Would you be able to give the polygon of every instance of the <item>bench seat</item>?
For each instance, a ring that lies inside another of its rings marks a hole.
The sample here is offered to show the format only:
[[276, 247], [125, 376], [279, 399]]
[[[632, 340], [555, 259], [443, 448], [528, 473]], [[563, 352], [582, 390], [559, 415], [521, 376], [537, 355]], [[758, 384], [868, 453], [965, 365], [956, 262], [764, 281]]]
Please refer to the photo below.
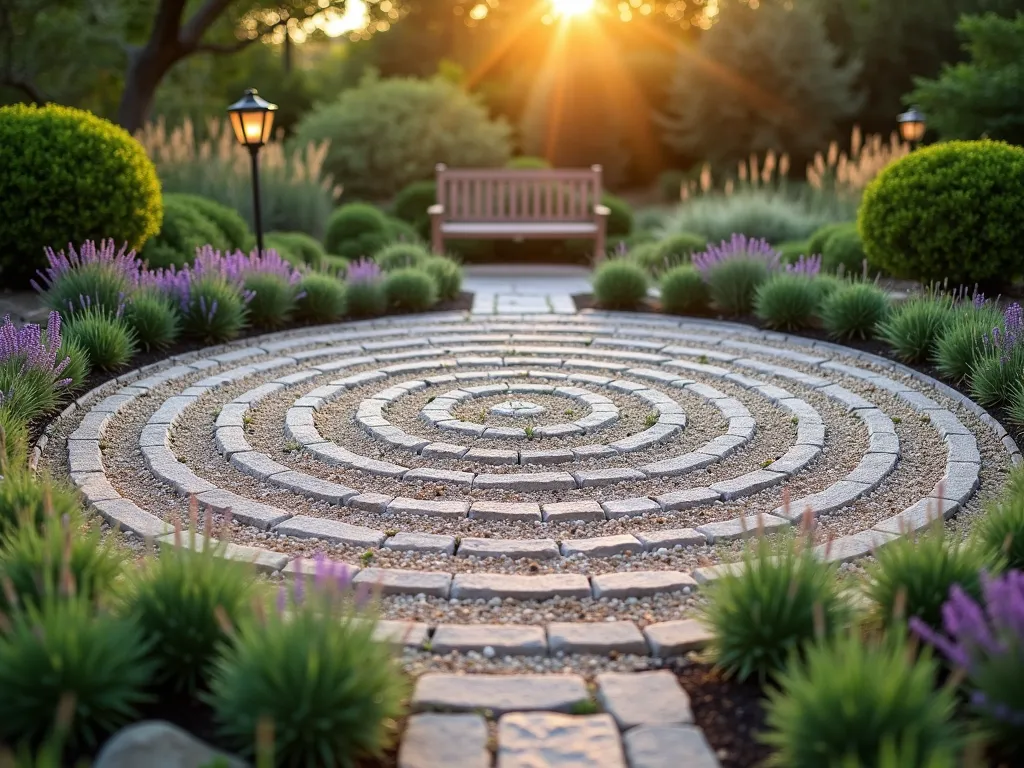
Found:
[[556, 237], [592, 237], [599, 231], [596, 223], [586, 222], [448, 222], [441, 225], [441, 231], [448, 237]]

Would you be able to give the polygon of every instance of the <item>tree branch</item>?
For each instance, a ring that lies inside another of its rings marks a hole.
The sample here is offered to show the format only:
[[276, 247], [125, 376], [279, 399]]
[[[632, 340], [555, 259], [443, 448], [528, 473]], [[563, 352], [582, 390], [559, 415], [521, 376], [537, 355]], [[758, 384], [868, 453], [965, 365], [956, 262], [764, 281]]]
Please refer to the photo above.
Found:
[[219, 17], [232, 4], [233, 0], [207, 0], [203, 4], [181, 28], [180, 41], [187, 47], [197, 49], [203, 36]]
[[47, 104], [48, 100], [45, 96], [32, 82], [18, 78], [14, 78], [9, 76], [5, 76], [0, 81], [0, 85], [4, 85], [21, 92], [29, 99], [36, 104], [43, 105]]
[[154, 20], [150, 41], [153, 42], [159, 39], [160, 43], [175, 45], [179, 44], [179, 33], [181, 29], [181, 22], [186, 0], [160, 0]]

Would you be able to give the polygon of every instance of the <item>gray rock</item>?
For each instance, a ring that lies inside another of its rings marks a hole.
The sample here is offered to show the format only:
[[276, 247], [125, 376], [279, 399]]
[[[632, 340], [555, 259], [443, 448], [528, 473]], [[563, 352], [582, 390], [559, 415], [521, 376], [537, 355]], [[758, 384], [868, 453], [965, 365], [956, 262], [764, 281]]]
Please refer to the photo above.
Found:
[[548, 639], [550, 652], [554, 654], [561, 651], [567, 654], [591, 654], [606, 655], [612, 652], [643, 655], [647, 653], [647, 644], [637, 625], [630, 621], [578, 622], [562, 622], [548, 624]]
[[469, 502], [451, 501], [435, 501], [399, 497], [388, 503], [387, 511], [394, 514], [407, 514], [433, 517], [460, 518], [467, 516], [470, 506]]
[[376, 568], [365, 568], [358, 573], [352, 581], [356, 584], [366, 584], [380, 591], [380, 595], [415, 595], [420, 594], [444, 598], [448, 597], [452, 578], [449, 573]]
[[612, 572], [593, 576], [591, 580], [595, 600], [603, 597], [612, 598], [645, 597], [660, 593], [695, 591], [698, 583], [688, 574], [682, 572], [665, 570], [665, 571]]
[[656, 623], [647, 625], [644, 629], [644, 634], [653, 656], [663, 658], [678, 656], [694, 650], [701, 650], [709, 644], [713, 635], [706, 625], [695, 619], [683, 619]]
[[385, 536], [383, 532], [366, 527], [353, 525], [339, 521], [302, 515], [298, 515], [278, 525], [274, 529], [277, 533], [298, 538], [314, 538], [337, 544], [360, 547], [378, 547], [384, 542]]
[[659, 513], [663, 510], [657, 502], [645, 497], [632, 498], [605, 502], [600, 502], [609, 520], [627, 517], [635, 517], [652, 513]]
[[693, 715], [688, 696], [679, 683], [674, 673], [668, 670], [650, 672], [608, 673], [597, 674], [596, 681], [598, 688], [598, 700], [623, 731], [641, 725], [680, 725], [693, 723]]
[[651, 725], [637, 727], [624, 734], [623, 742], [631, 768], [719, 768], [720, 763], [698, 727], [690, 726]]
[[496, 768], [626, 768], [626, 762], [615, 724], [609, 715], [570, 716], [537, 712], [533, 713], [516, 713], [503, 716], [498, 722], [498, 747]]
[[458, 599], [474, 599], [509, 598], [522, 601], [531, 600], [540, 602], [558, 597], [569, 598], [587, 598], [591, 596], [591, 587], [587, 577], [581, 574], [549, 574], [527, 575], [476, 573], [456, 573], [451, 588], [451, 597]]
[[383, 544], [384, 548], [396, 551], [404, 551], [454, 554], [455, 548], [455, 537], [447, 535], [422, 533], [400, 532], [388, 538]]
[[407, 721], [398, 756], [398, 768], [490, 768], [491, 760], [487, 747], [488, 733], [486, 721], [478, 714], [445, 714], [426, 713], [412, 716]]
[[589, 521], [606, 519], [603, 508], [597, 501], [587, 500], [588, 501], [565, 502], [542, 504], [543, 517], [544, 521], [562, 522], [567, 521]]
[[636, 536], [643, 546], [645, 551], [654, 551], [661, 548], [671, 548], [677, 546], [700, 546], [707, 543], [704, 536], [692, 528], [659, 530], [647, 532], [639, 532]]
[[505, 675], [426, 673], [416, 681], [410, 708], [415, 712], [429, 710], [475, 712], [484, 710], [500, 715], [509, 712], [542, 711], [571, 712], [577, 704], [590, 700], [584, 679], [578, 675], [555, 674]]
[[437, 627], [431, 641], [432, 653], [445, 654], [455, 651], [462, 653], [473, 651], [481, 652], [486, 648], [491, 648], [498, 657], [547, 655], [547, 644], [544, 628], [537, 626], [493, 625], [483, 624], [442, 624]]
[[470, 519], [495, 520], [512, 520], [528, 522], [541, 520], [541, 509], [539, 504], [524, 502], [493, 502], [479, 501], [472, 503], [469, 514]]
[[93, 764], [94, 768], [178, 768], [199, 768], [210, 765], [217, 759], [227, 768], [247, 768], [245, 761], [210, 747], [179, 727], [165, 721], [143, 721], [126, 727], [114, 734], [104, 745]]

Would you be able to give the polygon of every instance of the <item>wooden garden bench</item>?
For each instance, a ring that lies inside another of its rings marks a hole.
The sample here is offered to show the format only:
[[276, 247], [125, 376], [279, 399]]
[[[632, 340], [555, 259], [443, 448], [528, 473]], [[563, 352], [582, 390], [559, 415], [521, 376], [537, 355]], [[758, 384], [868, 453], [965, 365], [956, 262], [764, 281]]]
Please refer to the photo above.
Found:
[[440, 163], [437, 167], [437, 203], [429, 208], [432, 225], [432, 248], [435, 253], [443, 254], [445, 239], [586, 239], [594, 241], [594, 261], [598, 262], [605, 258], [606, 225], [610, 209], [600, 204], [602, 193], [602, 171], [600, 166], [579, 170], [449, 169]]

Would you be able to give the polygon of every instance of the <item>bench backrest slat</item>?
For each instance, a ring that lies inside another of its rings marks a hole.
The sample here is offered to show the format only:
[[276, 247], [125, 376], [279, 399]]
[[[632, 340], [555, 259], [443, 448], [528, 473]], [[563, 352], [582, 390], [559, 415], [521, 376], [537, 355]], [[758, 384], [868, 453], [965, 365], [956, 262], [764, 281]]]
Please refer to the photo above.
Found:
[[601, 171], [599, 166], [588, 169], [515, 170], [509, 169], [449, 169], [440, 164], [437, 169], [437, 202], [444, 207], [446, 219], [456, 221], [592, 221], [594, 216], [593, 208], [600, 202], [602, 192]]

